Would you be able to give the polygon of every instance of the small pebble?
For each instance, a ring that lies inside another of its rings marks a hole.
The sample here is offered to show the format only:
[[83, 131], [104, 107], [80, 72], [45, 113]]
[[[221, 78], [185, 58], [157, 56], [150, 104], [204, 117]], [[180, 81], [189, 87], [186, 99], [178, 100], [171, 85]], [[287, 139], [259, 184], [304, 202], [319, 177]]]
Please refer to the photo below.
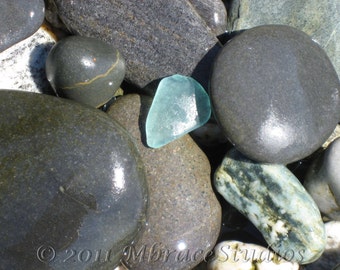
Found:
[[3, 51], [18, 42], [21, 41], [35, 33], [39, 28], [43, 22], [44, 18], [45, 6], [43, 0], [0, 0], [0, 16], [1, 20], [0, 27], [0, 52]]
[[217, 245], [214, 249], [214, 254], [213, 258], [209, 261], [207, 270], [254, 270], [252, 269], [261, 270], [299, 270], [299, 265], [295, 262], [291, 262], [284, 259], [280, 257], [272, 251], [261, 246], [253, 244], [236, 241], [223, 241]]
[[306, 34], [292, 27], [280, 25], [267, 25], [253, 28], [245, 31], [228, 42], [217, 57], [213, 69], [211, 81], [211, 99], [216, 118], [225, 134], [235, 146], [241, 152], [251, 159], [262, 162], [287, 164], [302, 159], [317, 150], [329, 137], [339, 121], [340, 109], [340, 83], [336, 72], [325, 52]]
[[333, 141], [319, 157], [313, 162], [308, 171], [304, 183], [305, 187], [317, 204], [321, 212], [330, 219], [340, 221], [340, 138], [338, 138]]
[[174, 75], [165, 78], [160, 81], [146, 120], [146, 134], [147, 144], [153, 148], [159, 148], [201, 126], [205, 124], [210, 119], [211, 111], [209, 96], [200, 84], [192, 78], [190, 77], [179, 75]]
[[46, 71], [47, 77], [53, 88], [59, 96], [71, 99], [97, 108], [103, 105], [111, 99], [119, 88], [125, 76], [125, 62], [120, 52], [112, 46], [105, 43], [99, 40], [92, 38], [77, 36], [71, 36], [63, 39], [56, 44], [49, 53], [46, 63]]
[[232, 149], [226, 155], [220, 166], [216, 171], [214, 177], [214, 185], [219, 193], [232, 205], [248, 218], [257, 228], [260, 231], [270, 247], [278, 254], [287, 259], [303, 264], [311, 263], [319, 258], [324, 250], [326, 242], [325, 230], [320, 213], [315, 203], [299, 181], [285, 166], [273, 164], [261, 164], [250, 160], [234, 149]]

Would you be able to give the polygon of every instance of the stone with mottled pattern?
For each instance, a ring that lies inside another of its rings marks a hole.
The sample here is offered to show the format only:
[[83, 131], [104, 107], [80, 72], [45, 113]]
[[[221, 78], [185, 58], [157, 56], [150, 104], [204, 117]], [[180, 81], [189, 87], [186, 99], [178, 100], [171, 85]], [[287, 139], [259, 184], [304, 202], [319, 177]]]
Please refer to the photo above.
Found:
[[234, 148], [227, 153], [220, 166], [216, 171], [214, 177], [214, 184], [218, 192], [232, 205], [247, 217], [259, 230], [270, 247], [281, 256], [287, 259], [303, 264], [311, 263], [319, 258], [324, 250], [326, 242], [325, 230], [320, 213], [315, 203], [299, 181], [284, 165], [268, 164], [257, 163], [248, 159]]

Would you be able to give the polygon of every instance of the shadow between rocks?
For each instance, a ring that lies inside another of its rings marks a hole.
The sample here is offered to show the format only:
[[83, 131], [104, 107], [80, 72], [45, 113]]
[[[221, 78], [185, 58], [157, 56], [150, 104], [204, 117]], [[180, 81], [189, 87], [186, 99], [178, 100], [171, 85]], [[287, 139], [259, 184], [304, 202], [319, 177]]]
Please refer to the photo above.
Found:
[[29, 66], [32, 77], [35, 84], [37, 88], [41, 93], [49, 95], [56, 95], [50, 84], [47, 79], [45, 67], [46, 60], [49, 52], [53, 46], [55, 44], [51, 43], [47, 43], [45, 44], [40, 44], [35, 47], [32, 51], [30, 55], [29, 62]]
[[139, 115], [138, 122], [139, 127], [141, 136], [141, 140], [144, 146], [149, 148], [148, 144], [147, 146], [146, 133], [146, 119], [152, 103], [152, 98], [148, 96], [142, 95], [140, 95], [140, 100], [141, 104], [140, 111]]

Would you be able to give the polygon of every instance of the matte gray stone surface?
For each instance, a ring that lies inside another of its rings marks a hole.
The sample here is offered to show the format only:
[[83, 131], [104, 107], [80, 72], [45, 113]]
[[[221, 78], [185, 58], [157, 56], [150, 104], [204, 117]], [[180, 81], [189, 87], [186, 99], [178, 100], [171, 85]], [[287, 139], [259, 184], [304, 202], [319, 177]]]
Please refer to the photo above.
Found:
[[324, 1], [314, 0], [305, 1], [287, 0], [263, 0], [259, 1], [243, 0], [230, 1], [231, 5], [229, 15], [230, 19], [228, 29], [230, 31], [234, 31], [251, 28], [256, 26], [268, 24], [283, 24], [295, 27], [303, 31], [309, 35], [323, 47], [327, 53], [336, 69], [340, 78], [340, 1], [336, 0], [328, 0]]
[[158, 149], [149, 148], [145, 144], [145, 124], [147, 112], [151, 104], [151, 98], [134, 94], [121, 97], [108, 110], [108, 114], [122, 124], [133, 137], [145, 166], [146, 178], [149, 187], [150, 199], [147, 225], [138, 240], [126, 249], [126, 255], [123, 262], [133, 269], [147, 270], [178, 270], [191, 269], [202, 261], [206, 255], [214, 246], [220, 231], [221, 219], [221, 209], [211, 186], [209, 160], [191, 138], [187, 135]]
[[120, 126], [101, 111], [81, 106], [76, 103], [63, 99], [40, 94], [11, 91], [0, 91], [1, 108], [0, 141], [0, 258], [2, 269], [82, 269], [113, 269], [118, 264], [125, 246], [131, 244], [146, 221], [147, 192], [143, 167], [135, 148], [127, 133]]
[[2, 0], [0, 3], [0, 52], [6, 49], [12, 45], [28, 37], [38, 30], [42, 23], [44, 19], [44, 14], [45, 6], [43, 0]]
[[288, 26], [270, 25], [272, 26], [260, 26], [246, 31], [228, 42], [217, 57], [213, 69], [211, 81], [211, 97], [213, 109], [216, 117], [226, 135], [238, 150], [250, 158], [258, 161], [287, 164], [306, 157], [313, 152], [325, 142], [335, 128], [339, 119], [340, 111], [340, 83], [337, 75], [325, 52], [303, 32]]
[[175, 74], [190, 75], [202, 59], [215, 45], [218, 41], [214, 34], [189, 1], [178, 0], [168, 1], [153, 0], [137, 1], [80, 0], [55, 0], [59, 14], [64, 23], [72, 32], [85, 36], [96, 37], [114, 46], [121, 52], [126, 60], [127, 66], [126, 80], [142, 87], [154, 80]]

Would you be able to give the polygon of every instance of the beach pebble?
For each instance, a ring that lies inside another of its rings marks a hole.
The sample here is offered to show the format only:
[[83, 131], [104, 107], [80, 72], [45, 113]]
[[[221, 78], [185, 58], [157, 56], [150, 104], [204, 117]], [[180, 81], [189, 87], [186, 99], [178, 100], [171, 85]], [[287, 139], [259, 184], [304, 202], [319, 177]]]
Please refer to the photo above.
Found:
[[0, 52], [3, 51], [18, 42], [21, 41], [35, 33], [39, 28], [43, 22], [44, 18], [45, 6], [43, 0], [2, 0], [0, 3], [0, 16], [1, 20], [0, 27]]
[[124, 262], [130, 269], [151, 270], [179, 270], [190, 269], [204, 260], [205, 255], [209, 253], [215, 244], [220, 231], [221, 221], [221, 208], [212, 189], [210, 181], [210, 165], [206, 156], [187, 134], [182, 137], [158, 149], [148, 148], [145, 143], [145, 122], [148, 110], [151, 104], [151, 98], [134, 94], [118, 98], [108, 110], [108, 114], [126, 128], [133, 138], [145, 167], [150, 196], [148, 218], [146, 227], [139, 239], [125, 250]]
[[339, 120], [340, 110], [340, 82], [332, 64], [324, 51], [307, 35], [301, 31], [288, 26], [278, 25], [268, 25], [252, 28], [242, 33], [228, 42], [217, 57], [213, 69], [211, 81], [211, 99], [216, 118], [225, 134], [236, 148], [251, 159], [263, 162], [288, 164], [301, 159], [313, 153], [324, 143], [334, 130]]
[[46, 63], [46, 72], [48, 80], [58, 95], [58, 96], [74, 100], [81, 103], [97, 108], [103, 105], [111, 99], [119, 88], [125, 76], [125, 61], [121, 53], [111, 45], [105, 43], [98, 39], [78, 36], [71, 36], [63, 39], [54, 46], [48, 55]]
[[76, 270], [91, 269], [112, 269], [119, 264], [125, 246], [130, 245], [145, 224], [148, 194], [142, 162], [131, 139], [123, 128], [101, 111], [83, 106], [71, 101], [41, 94], [2, 90], [0, 94], [0, 100], [5, 105], [0, 107], [1, 116], [0, 127], [2, 131], [0, 135], [0, 162], [1, 166], [0, 175], [0, 254], [1, 268], [17, 270], [24, 269], [72, 269]]

